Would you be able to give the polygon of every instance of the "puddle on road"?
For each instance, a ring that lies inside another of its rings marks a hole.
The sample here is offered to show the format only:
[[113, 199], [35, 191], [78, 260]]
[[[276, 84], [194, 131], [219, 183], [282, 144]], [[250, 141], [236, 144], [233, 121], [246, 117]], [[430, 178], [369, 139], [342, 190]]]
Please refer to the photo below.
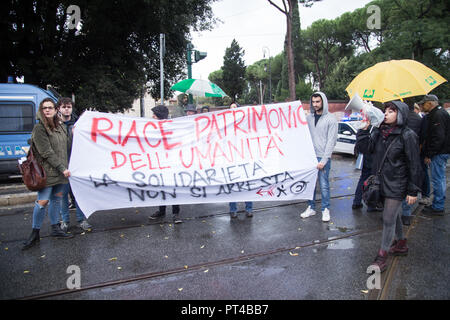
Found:
[[353, 239], [341, 239], [341, 240], [334, 242], [329, 243], [327, 249], [338, 250], [353, 249], [355, 245]]
[[340, 227], [336, 226], [336, 227], [328, 225], [327, 228], [327, 230], [332, 231], [337, 231], [337, 230], [343, 233], [345, 233], [353, 230], [352, 228], [344, 227]]

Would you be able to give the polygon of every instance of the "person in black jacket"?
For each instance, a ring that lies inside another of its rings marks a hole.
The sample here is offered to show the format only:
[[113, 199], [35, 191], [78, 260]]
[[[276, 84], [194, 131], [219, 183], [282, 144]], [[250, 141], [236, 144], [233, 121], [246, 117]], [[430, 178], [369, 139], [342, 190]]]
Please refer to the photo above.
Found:
[[[416, 202], [421, 183], [421, 175], [416, 173], [421, 171], [418, 138], [414, 131], [407, 127], [408, 106], [404, 103], [399, 101], [392, 101], [385, 104], [385, 118], [379, 129], [375, 127], [371, 133], [367, 129], [370, 123], [363, 129], [358, 130], [356, 146], [362, 153], [371, 153], [373, 161], [372, 166], [372, 174], [376, 173], [381, 165], [380, 182], [380, 193], [384, 203], [383, 218], [383, 229], [381, 247], [372, 265], [378, 266], [382, 273], [387, 267], [388, 252], [395, 255], [400, 254], [405, 255], [408, 251], [406, 240], [403, 236], [402, 223], [399, 208], [404, 198], [410, 206]], [[388, 147], [392, 143], [384, 162], [381, 167], [382, 159]], [[394, 243], [394, 234], [397, 239]]]
[[[409, 105], [409, 111], [407, 119], [407, 126], [415, 132], [419, 138], [419, 151], [420, 149], [420, 139], [422, 119], [414, 110], [414, 106], [411, 102]], [[402, 215], [401, 217], [403, 225], [410, 226], [411, 220], [412, 206], [407, 204], [406, 200], [403, 200], [402, 205]], [[425, 177], [426, 172], [422, 165], [422, 172], [421, 170], [422, 177]]]
[[422, 150], [425, 159], [425, 163], [430, 165], [431, 171], [431, 178], [433, 189], [433, 201], [431, 205], [424, 208], [423, 213], [430, 215], [443, 215], [444, 211], [446, 184], [446, 166], [450, 151], [450, 116], [446, 110], [439, 105], [437, 96], [433, 95], [426, 95], [418, 104], [422, 107], [424, 111], [428, 113], [427, 118], [425, 138]]

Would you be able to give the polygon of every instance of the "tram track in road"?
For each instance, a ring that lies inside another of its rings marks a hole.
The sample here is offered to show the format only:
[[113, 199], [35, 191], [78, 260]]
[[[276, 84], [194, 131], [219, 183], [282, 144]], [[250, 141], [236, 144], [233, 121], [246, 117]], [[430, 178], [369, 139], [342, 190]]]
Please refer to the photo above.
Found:
[[[170, 224], [174, 223], [170, 221], [161, 221], [156, 219], [153, 221], [144, 223], [125, 225], [127, 226], [116, 226], [105, 228], [92, 228], [92, 231], [88, 231], [89, 234], [101, 233], [103, 232], [124, 230], [137, 228], [141, 228], [144, 226], [148, 226]], [[296, 202], [280, 203], [266, 206], [261, 208], [254, 208], [252, 212], [264, 211], [279, 207], [285, 207], [298, 205], [306, 202], [306, 200]], [[199, 216], [193, 217], [183, 218], [184, 223], [188, 222], [229, 215], [229, 211], [225, 212], [222, 212]], [[9, 213], [0, 214], [0, 218], [4, 217], [20, 215], [25, 214], [22, 212], [15, 212]], [[18, 241], [22, 241], [25, 239], [21, 238], [22, 239], [8, 239], [2, 240], [2, 243], [13, 243]], [[354, 194], [347, 194], [331, 197], [329, 199], [337, 199], [354, 196]], [[50, 238], [50, 235], [43, 235], [40, 239]], [[315, 200], [320, 203], [320, 198]], [[29, 213], [30, 217], [33, 213]], [[73, 235], [79, 234], [78, 232]], [[80, 228], [80, 233], [82, 232]]]
[[[77, 289], [69, 289], [65, 288], [57, 290], [48, 291], [32, 295], [15, 298], [21, 300], [35, 300], [62, 297], [66, 296], [69, 300], [71, 294], [82, 293], [104, 288], [111, 288], [131, 283], [137, 283], [148, 280], [174, 275], [181, 275], [193, 272], [202, 272], [209, 268], [229, 265], [242, 262], [250, 261], [257, 258], [268, 257], [293, 251], [301, 254], [301, 249], [319, 247], [333, 242], [376, 233], [381, 231], [382, 227], [366, 228], [362, 230], [358, 230], [320, 240], [311, 240], [300, 244], [287, 246], [269, 250], [210, 261], [201, 262], [194, 265], [177, 267], [166, 270], [161, 270], [107, 281], [90, 284]], [[377, 290], [370, 290], [365, 298], [369, 300], [382, 300], [387, 298], [391, 289], [392, 281], [399, 266], [399, 257], [391, 257], [390, 260], [388, 270], [381, 275], [381, 289]], [[424, 206], [420, 205], [414, 211], [414, 217], [413, 221], [406, 231], [407, 238], [420, 221], [423, 217], [419, 214]], [[195, 222], [199, 219], [213, 218], [219, 216], [228, 215], [228, 213], [216, 213], [192, 218]], [[296, 203], [281, 204], [259, 208], [258, 211], [269, 210], [274, 207], [298, 205], [303, 202], [294, 202]], [[133, 225], [135, 226], [117, 227], [104, 229], [96, 232], [101, 232], [139, 227], [143, 225]], [[347, 197], [352, 195], [340, 195], [332, 198], [337, 199]], [[150, 223], [146, 225], [160, 225], [160, 223]], [[165, 224], [170, 223], [166, 221]]]
[[167, 270], [145, 273], [139, 275], [84, 286], [78, 289], [63, 289], [41, 293], [39, 294], [16, 298], [18, 300], [35, 300], [59, 297], [66, 295], [78, 293], [103, 288], [112, 287], [129, 283], [151, 279], [176, 274], [180, 274], [197, 271], [204, 270], [208, 268], [252, 260], [256, 258], [263, 257], [306, 248], [311, 247], [319, 246], [336, 241], [353, 237], [372, 233], [380, 231], [382, 228], [373, 228], [353, 232], [340, 236], [331, 237], [324, 240], [317, 240], [293, 246], [275, 249], [234, 257], [191, 265], [187, 268], [184, 266]]

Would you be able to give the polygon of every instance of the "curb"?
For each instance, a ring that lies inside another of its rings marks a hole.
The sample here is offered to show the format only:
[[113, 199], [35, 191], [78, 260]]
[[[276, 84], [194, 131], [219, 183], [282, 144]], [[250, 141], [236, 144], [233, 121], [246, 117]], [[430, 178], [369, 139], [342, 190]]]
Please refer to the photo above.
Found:
[[0, 207], [16, 205], [23, 204], [31, 203], [35, 201], [37, 197], [37, 192], [27, 192], [25, 193], [10, 194], [4, 195], [0, 195]]

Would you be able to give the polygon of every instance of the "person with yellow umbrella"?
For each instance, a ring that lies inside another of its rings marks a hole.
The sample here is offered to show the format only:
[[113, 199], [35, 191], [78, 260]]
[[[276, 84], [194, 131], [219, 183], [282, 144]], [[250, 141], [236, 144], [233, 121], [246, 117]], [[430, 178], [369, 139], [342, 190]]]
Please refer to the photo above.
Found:
[[[383, 216], [383, 229], [380, 249], [372, 265], [379, 267], [381, 272], [385, 271], [387, 267], [388, 252], [395, 255], [405, 255], [409, 251], [403, 233], [399, 207], [404, 199], [411, 205], [416, 202], [421, 183], [421, 175], [417, 173], [421, 170], [418, 139], [417, 135], [406, 125], [409, 108], [405, 103], [398, 101], [392, 101], [385, 104], [385, 117], [379, 128], [375, 127], [370, 133], [368, 129], [370, 122], [362, 129], [358, 130], [357, 135], [356, 148], [365, 154], [372, 154], [373, 160], [373, 173], [377, 173], [380, 178], [380, 195], [384, 203]], [[395, 236], [397, 240], [393, 242]]]
[[[402, 200], [406, 198], [406, 202], [410, 205], [416, 202], [421, 183], [421, 175], [416, 173], [421, 171], [419, 152], [419, 146], [416, 134], [409, 128], [405, 127], [408, 110], [408, 106], [402, 102], [398, 101], [404, 98], [427, 94], [436, 87], [447, 80], [429, 68], [414, 60], [393, 60], [379, 63], [361, 72], [349, 85], [346, 90], [351, 98], [357, 93], [365, 100], [386, 103], [385, 118], [382, 124], [371, 133], [366, 130], [359, 130], [357, 134], [357, 145], [364, 153], [374, 153], [374, 167], [379, 169], [382, 176], [381, 183], [381, 194], [384, 199], [383, 224], [383, 231], [381, 247], [373, 264], [383, 271], [387, 268], [387, 253], [404, 255], [409, 251], [402, 233], [402, 224], [398, 210]], [[385, 164], [380, 159], [386, 154]], [[387, 149], [391, 142], [395, 148]], [[392, 244], [395, 235], [398, 239]]]

